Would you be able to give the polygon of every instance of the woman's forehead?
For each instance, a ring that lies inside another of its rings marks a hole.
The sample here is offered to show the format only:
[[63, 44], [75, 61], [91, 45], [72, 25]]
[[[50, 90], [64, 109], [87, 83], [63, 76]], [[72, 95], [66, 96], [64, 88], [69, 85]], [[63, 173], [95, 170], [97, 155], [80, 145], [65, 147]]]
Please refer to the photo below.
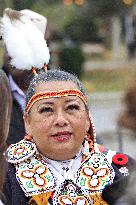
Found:
[[67, 89], [76, 89], [78, 88], [76, 84], [74, 82], [70, 81], [54, 81], [50, 82], [51, 81], [47, 82], [40, 82], [40, 83], [36, 85], [35, 89], [35, 93], [47, 91], [55, 91]]
[[77, 96], [63, 96], [61, 97], [52, 97], [47, 99], [43, 99], [38, 101], [37, 104], [55, 104], [59, 102], [66, 103], [75, 102], [82, 103], [82, 100]]

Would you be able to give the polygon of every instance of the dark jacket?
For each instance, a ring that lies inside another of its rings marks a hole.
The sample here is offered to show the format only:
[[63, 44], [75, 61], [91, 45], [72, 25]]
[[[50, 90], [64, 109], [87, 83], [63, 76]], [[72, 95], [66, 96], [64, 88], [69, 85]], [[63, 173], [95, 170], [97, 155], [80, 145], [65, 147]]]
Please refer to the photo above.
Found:
[[[132, 205], [136, 204], [136, 191], [135, 187], [136, 181], [136, 173], [135, 175], [136, 167], [136, 161], [130, 157], [128, 157], [129, 160], [126, 167], [129, 169], [129, 175], [124, 177], [117, 177], [113, 184], [109, 185], [107, 185], [103, 191], [102, 196], [105, 201], [108, 202], [109, 205]], [[118, 169], [122, 167], [118, 165], [117, 167]], [[131, 187], [131, 191], [130, 189]]]
[[13, 100], [12, 111], [10, 124], [8, 137], [7, 139], [7, 143], [8, 145], [17, 143], [18, 142], [22, 139], [23, 139], [24, 135], [25, 135], [25, 131], [23, 117], [23, 113], [19, 104], [14, 98], [13, 96]]
[[[13, 98], [12, 104], [12, 108], [11, 119], [10, 123], [8, 136], [7, 141], [7, 143], [8, 145], [17, 143], [18, 142], [22, 139], [23, 139], [24, 135], [25, 135], [25, 131], [23, 117], [23, 113], [19, 104], [16, 100], [12, 94], [12, 100]], [[4, 65], [1, 68], [6, 74], [8, 78], [8, 68], [6, 68], [6, 65]], [[8, 62], [8, 59], [7, 60]]]

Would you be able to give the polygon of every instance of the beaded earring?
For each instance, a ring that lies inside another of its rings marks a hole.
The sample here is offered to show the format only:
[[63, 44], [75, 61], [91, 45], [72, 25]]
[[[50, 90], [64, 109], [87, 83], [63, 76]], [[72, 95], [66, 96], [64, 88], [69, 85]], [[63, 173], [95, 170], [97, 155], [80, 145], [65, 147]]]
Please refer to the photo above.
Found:
[[32, 141], [33, 139], [33, 137], [31, 135], [27, 134], [24, 136], [24, 139], [28, 141]]
[[88, 133], [87, 133], [84, 139], [83, 146], [83, 153], [88, 156], [89, 155], [94, 152], [94, 143], [92, 139], [90, 134]]
[[89, 153], [95, 152], [94, 151], [94, 142], [90, 134], [88, 132], [85, 138], [89, 145]]

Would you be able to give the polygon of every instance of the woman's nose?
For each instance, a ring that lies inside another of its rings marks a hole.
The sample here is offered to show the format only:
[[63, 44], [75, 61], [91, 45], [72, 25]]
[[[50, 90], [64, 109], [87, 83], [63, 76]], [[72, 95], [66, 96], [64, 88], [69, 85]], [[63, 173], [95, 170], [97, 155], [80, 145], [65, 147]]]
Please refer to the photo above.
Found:
[[62, 111], [58, 111], [56, 114], [55, 125], [63, 127], [61, 126], [64, 126], [68, 124], [68, 122], [66, 116], [66, 114]]

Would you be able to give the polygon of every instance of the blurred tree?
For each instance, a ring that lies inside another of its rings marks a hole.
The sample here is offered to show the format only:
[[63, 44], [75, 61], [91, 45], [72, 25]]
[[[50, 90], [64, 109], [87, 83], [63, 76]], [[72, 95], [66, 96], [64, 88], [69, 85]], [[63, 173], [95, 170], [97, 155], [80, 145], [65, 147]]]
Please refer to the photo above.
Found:
[[[33, 5], [32, 10], [36, 11], [45, 16], [48, 18], [48, 22], [49, 22], [53, 30], [56, 31], [56, 30], [61, 32], [61, 31], [66, 24], [73, 18], [75, 12], [75, 8], [72, 4], [72, 6], [65, 6], [62, 2], [62, 0], [58, 0], [53, 3], [48, 4], [46, 1], [40, 0]], [[60, 2], [62, 3], [59, 3]]]
[[62, 3], [62, 0], [54, 0], [56, 1], [52, 0], [42, 0], [47, 4], [55, 4]]
[[0, 0], [0, 14], [2, 17], [3, 11], [6, 7], [12, 7], [12, 1], [10, 0]]
[[[119, 21], [119, 17], [123, 13], [126, 8], [122, 0], [100, 0], [102, 1], [96, 0], [89, 0], [87, 1], [88, 7], [85, 14], [86, 16], [86, 17], [91, 14], [88, 13], [90, 13], [89, 8], [91, 8], [92, 14], [93, 16], [97, 16], [101, 22], [102, 24], [101, 23], [100, 33], [102, 32], [103, 41], [106, 46], [111, 49], [112, 47], [113, 53], [113, 57], [116, 53], [118, 54], [115, 50], [117, 51], [119, 45], [121, 44], [117, 44], [120, 42], [120, 31], [116, 26]], [[115, 20], [114, 16], [118, 17], [116, 20]], [[116, 33], [117, 31], [117, 35], [115, 35]], [[119, 26], [120, 28], [120, 25]]]
[[129, 8], [133, 6], [136, 1], [135, 0], [131, 0], [131, 4], [126, 4], [124, 0], [100, 0], [102, 1], [98, 0], [88, 0], [87, 2], [89, 6], [93, 8], [92, 9], [93, 14], [97, 15], [98, 17], [98, 15], [105, 16], [121, 15], [125, 13]]
[[12, 8], [14, 8], [16, 10], [27, 9], [25, 8], [30, 9], [31, 9], [31, 8], [36, 1], [37, 0], [12, 0]]
[[64, 28], [64, 33], [65, 37], [69, 38], [74, 41], [79, 42], [101, 42], [102, 40], [99, 35], [98, 33], [99, 23], [97, 19], [93, 17], [89, 18], [89, 15], [87, 19], [86, 16], [82, 16], [82, 15], [80, 16], [76, 18], [76, 17], [69, 22], [68, 23]]
[[75, 45], [71, 46], [64, 46], [61, 51], [59, 56], [60, 66], [62, 68], [66, 71], [70, 72], [77, 75], [80, 79], [81, 78], [83, 70], [83, 64], [85, 60], [85, 58], [82, 50], [80, 46], [78, 45]]
[[[132, 7], [136, 0], [84, 0], [82, 4], [77, 4], [75, 0], [72, 1], [73, 3], [69, 5], [65, 5], [63, 0], [37, 0], [39, 1], [33, 0], [0, 0], [0, 5], [1, 5], [0, 9], [1, 15], [4, 7], [11, 7], [18, 10], [26, 8], [31, 9], [35, 11], [40, 13], [48, 18], [48, 21], [50, 25], [55, 32], [55, 37], [62, 39], [68, 36], [74, 40], [79, 41], [101, 41], [101, 34], [99, 31], [100, 24], [103, 19], [108, 18], [110, 21], [110, 17], [116, 15], [121, 15], [127, 11], [128, 9]], [[127, 2], [132, 2], [130, 3]], [[108, 23], [107, 19], [106, 20]]]
[[24, 9], [28, 8], [26, 9], [32, 9], [30, 8], [34, 5], [32, 4], [35, 4], [36, 0], [0, 0], [0, 6], [1, 4], [0, 9], [0, 14], [2, 15], [4, 9], [8, 7], [11, 8], [18, 10]]
[[[74, 0], [73, 0], [71, 4], [65, 4], [64, 6], [68, 8], [67, 12], [63, 15], [65, 15], [65, 21], [63, 21], [63, 25], [60, 29], [56, 31], [54, 35], [56, 39], [62, 39], [66, 37], [78, 42], [87, 42], [85, 41], [92, 42], [102, 42], [104, 32], [102, 35], [99, 31], [100, 25], [102, 21], [107, 23], [108, 27], [107, 28], [111, 25], [111, 18], [114, 16], [122, 16], [132, 7], [135, 0], [131, 0], [133, 2], [130, 4], [126, 4], [125, 2], [130, 0], [88, 0], [84, 0], [84, 4], [82, 4], [82, 6], [77, 5]], [[108, 46], [110, 41], [111, 43], [111, 39], [106, 37], [108, 39], [110, 39], [105, 42]], [[61, 23], [64, 16], [61, 17], [63, 18], [59, 21], [59, 25], [61, 20]], [[107, 30], [107, 32], [111, 33], [111, 30]]]

